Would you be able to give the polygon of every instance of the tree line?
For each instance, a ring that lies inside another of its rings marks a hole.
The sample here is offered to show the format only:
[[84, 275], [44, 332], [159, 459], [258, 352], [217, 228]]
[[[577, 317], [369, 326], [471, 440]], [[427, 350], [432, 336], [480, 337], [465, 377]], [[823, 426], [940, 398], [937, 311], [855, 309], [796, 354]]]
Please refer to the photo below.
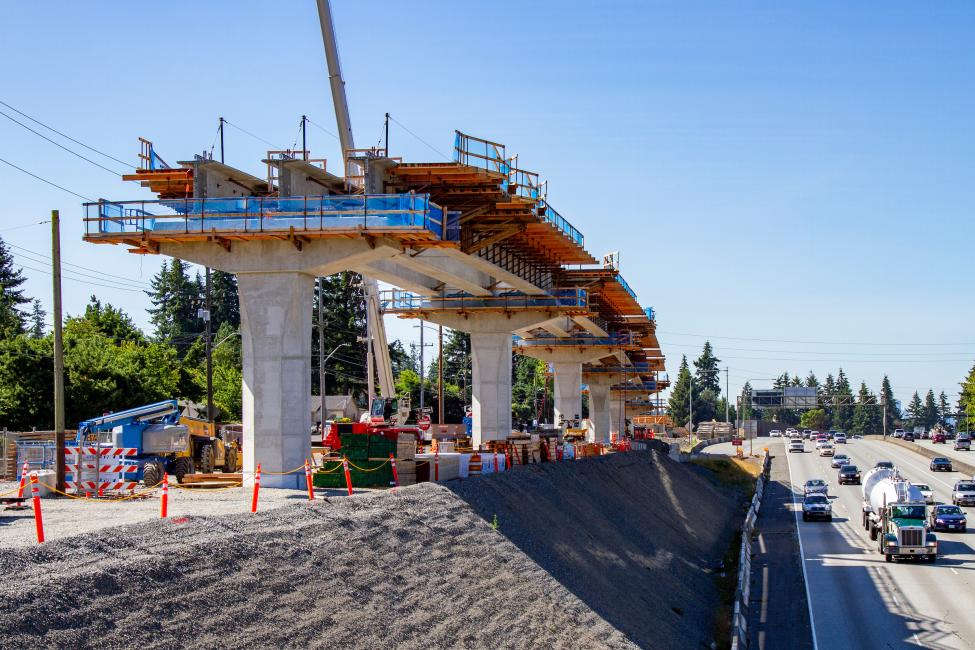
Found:
[[[916, 390], [902, 411], [892, 389], [888, 376], [883, 376], [879, 395], [873, 393], [862, 380], [855, 394], [845, 371], [840, 367], [835, 377], [831, 372], [822, 383], [811, 371], [804, 377], [783, 372], [773, 383], [773, 388], [803, 387], [815, 389], [820, 407], [812, 409], [758, 408], [751, 406], [752, 387], [747, 381], [743, 389], [742, 418], [772, 421], [785, 425], [820, 430], [831, 428], [861, 434], [882, 432], [885, 415], [888, 429], [922, 427], [929, 429], [936, 426], [968, 430], [969, 420], [975, 417], [975, 364], [961, 385], [957, 404], [953, 408], [945, 391], [936, 396], [932, 388], [923, 396]], [[727, 396], [721, 396], [719, 361], [709, 341], [704, 344], [701, 356], [693, 362], [694, 370], [692, 374], [685, 354], [668, 402], [669, 412], [676, 426], [687, 426], [691, 407], [695, 424], [714, 419], [724, 420], [724, 401]], [[730, 421], [736, 421], [732, 404]]]

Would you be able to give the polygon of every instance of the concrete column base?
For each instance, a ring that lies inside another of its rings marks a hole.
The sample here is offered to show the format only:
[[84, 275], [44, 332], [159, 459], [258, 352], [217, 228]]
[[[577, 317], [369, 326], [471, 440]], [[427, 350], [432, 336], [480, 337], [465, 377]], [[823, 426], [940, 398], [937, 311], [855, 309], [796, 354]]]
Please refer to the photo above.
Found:
[[582, 362], [553, 362], [554, 376], [554, 421], [557, 425], [563, 417], [566, 421], [582, 417], [581, 385], [582, 381]]
[[470, 336], [471, 343], [473, 383], [472, 387], [473, 401], [473, 420], [472, 429], [473, 445], [477, 447], [490, 440], [504, 440], [510, 435], [512, 428], [511, 402], [512, 338], [511, 332], [471, 331]]
[[610, 387], [613, 380], [609, 377], [594, 375], [588, 380], [589, 392], [590, 419], [593, 423], [594, 435], [592, 442], [601, 443], [609, 442], [611, 429], [610, 396]]
[[621, 398], [610, 397], [609, 402], [610, 433], [619, 437], [625, 426], [625, 414]]
[[262, 488], [303, 488], [304, 472], [280, 476], [266, 472], [284, 472], [302, 466], [311, 453], [310, 436], [311, 419], [310, 412], [311, 376], [309, 348], [312, 322], [313, 276], [298, 272], [238, 273], [238, 290], [240, 301], [243, 368], [243, 471], [254, 472], [258, 463], [262, 465]]

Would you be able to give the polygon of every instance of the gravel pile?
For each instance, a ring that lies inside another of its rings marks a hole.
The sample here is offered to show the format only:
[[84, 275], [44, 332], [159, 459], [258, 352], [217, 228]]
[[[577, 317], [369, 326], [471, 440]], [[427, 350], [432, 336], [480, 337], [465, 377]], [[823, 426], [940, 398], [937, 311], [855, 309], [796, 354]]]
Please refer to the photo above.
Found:
[[441, 485], [428, 484], [311, 504], [296, 501], [252, 515], [180, 516], [91, 531], [38, 545], [0, 548], [0, 648], [45, 647], [328, 647], [332, 648], [529, 647], [579, 648], [698, 647], [707, 642], [716, 596], [710, 570], [730, 539], [734, 505], [693, 470], [650, 452], [632, 452], [584, 462], [518, 468], [506, 474]]
[[0, 647], [304, 647], [373, 648], [486, 647], [633, 647], [632, 643], [544, 571], [443, 486], [424, 484], [389, 493], [374, 493], [325, 503], [289, 505], [255, 515], [175, 518], [101, 530], [37, 546], [0, 550], [0, 596], [6, 606], [0, 612]]
[[696, 468], [675, 462], [658, 452], [630, 452], [576, 463], [528, 466], [495, 480], [485, 477], [452, 485], [452, 489], [487, 521], [497, 517], [498, 529], [541, 567], [606, 620], [642, 647], [667, 648], [708, 648], [718, 595], [713, 576], [741, 518], [738, 497], [716, 487]]

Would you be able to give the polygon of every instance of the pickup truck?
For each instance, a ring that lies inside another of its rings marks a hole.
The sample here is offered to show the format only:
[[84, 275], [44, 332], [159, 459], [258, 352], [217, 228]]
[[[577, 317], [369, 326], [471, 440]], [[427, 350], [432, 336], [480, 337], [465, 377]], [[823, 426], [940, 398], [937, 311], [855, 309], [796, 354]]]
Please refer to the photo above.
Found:
[[971, 447], [970, 439], [966, 437], [959, 436], [954, 443], [954, 451], [970, 451]]
[[957, 481], [952, 492], [952, 504], [963, 506], [975, 505], [975, 482], [968, 480]]

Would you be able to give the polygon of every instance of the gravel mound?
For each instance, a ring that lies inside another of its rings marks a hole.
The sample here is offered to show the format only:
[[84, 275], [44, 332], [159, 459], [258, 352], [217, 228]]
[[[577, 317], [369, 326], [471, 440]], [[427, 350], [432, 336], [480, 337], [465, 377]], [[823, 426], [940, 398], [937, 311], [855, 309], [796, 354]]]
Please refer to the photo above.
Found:
[[708, 648], [719, 598], [713, 576], [741, 519], [738, 496], [718, 488], [696, 468], [672, 461], [667, 455], [653, 451], [612, 455], [577, 463], [528, 466], [496, 478], [483, 477], [452, 485], [452, 489], [487, 521], [497, 517], [498, 529], [543, 569], [636, 644], [650, 648]]
[[428, 484], [324, 502], [290, 504], [254, 515], [182, 516], [86, 532], [37, 546], [0, 549], [0, 648], [47, 647], [136, 647], [521, 648], [530, 647], [563, 648], [700, 647], [708, 642], [712, 608], [717, 600], [711, 569], [728, 545], [736, 509], [733, 498], [723, 495], [696, 471], [651, 452], [634, 452], [581, 462], [523, 467], [502, 475], [453, 482], [447, 486]]
[[0, 594], [5, 606], [0, 612], [0, 648], [47, 647], [325, 647], [334, 648], [527, 647], [633, 647], [632, 643], [566, 589], [443, 486], [424, 484], [389, 493], [376, 493], [324, 503], [291, 505], [252, 515], [177, 518], [107, 529], [28, 548], [0, 549]]

